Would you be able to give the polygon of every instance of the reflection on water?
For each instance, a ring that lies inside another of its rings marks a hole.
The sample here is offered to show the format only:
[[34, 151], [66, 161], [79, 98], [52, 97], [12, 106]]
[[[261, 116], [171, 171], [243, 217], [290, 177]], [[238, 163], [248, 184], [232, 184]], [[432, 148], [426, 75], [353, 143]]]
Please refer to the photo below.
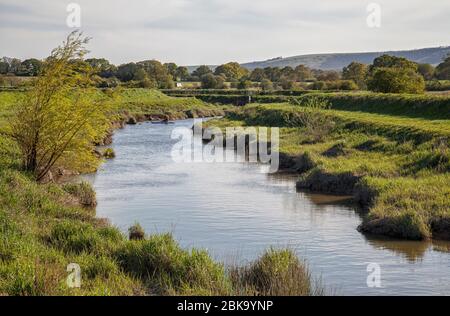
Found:
[[433, 247], [433, 242], [429, 241], [420, 242], [403, 240], [392, 240], [378, 236], [366, 236], [367, 240], [372, 246], [376, 248], [388, 250], [393, 252], [403, 257], [410, 262], [413, 263], [422, 259], [427, 251]]
[[[296, 192], [295, 185], [296, 176], [268, 175], [260, 171], [265, 167], [255, 164], [231, 163], [212, 164], [208, 163], [178, 164], [172, 162], [170, 153], [174, 140], [170, 139], [171, 130], [177, 126], [192, 126], [192, 120], [178, 121], [175, 125], [160, 125], [144, 124], [128, 127], [115, 133], [113, 146], [117, 157], [106, 162], [97, 174], [89, 176], [97, 191], [98, 202], [97, 216], [108, 218], [123, 231], [137, 221], [150, 233], [172, 232], [183, 247], [200, 247], [208, 249], [212, 256], [224, 262], [244, 262], [253, 259], [270, 246], [291, 248], [308, 261], [314, 275], [322, 278], [326, 286], [341, 294], [373, 294], [377, 295], [408, 294], [450, 294], [450, 244], [446, 242], [421, 242], [397, 241], [361, 235], [356, 229], [361, 222], [361, 216], [345, 201], [349, 198]], [[381, 267], [382, 288], [368, 288], [366, 282], [368, 274], [366, 270], [369, 263], [378, 263]]]

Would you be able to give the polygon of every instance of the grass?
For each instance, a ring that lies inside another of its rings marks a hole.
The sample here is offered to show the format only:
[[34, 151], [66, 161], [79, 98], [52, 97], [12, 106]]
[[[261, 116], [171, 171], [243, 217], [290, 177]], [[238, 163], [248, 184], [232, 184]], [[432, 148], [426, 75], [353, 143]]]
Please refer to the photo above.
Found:
[[145, 89], [126, 89], [120, 93], [117, 104], [118, 112], [126, 116], [130, 116], [140, 120], [155, 118], [183, 119], [188, 118], [218, 116], [223, 115], [222, 107], [214, 106], [194, 98], [181, 98], [169, 97], [158, 91]]
[[[320, 98], [326, 100], [330, 104], [332, 109], [339, 110], [380, 114], [403, 117], [431, 119], [450, 119], [450, 99], [449, 95], [438, 95], [426, 94], [422, 95], [408, 94], [390, 94], [366, 92], [309, 92], [302, 91], [286, 95], [281, 95], [273, 93], [271, 95], [251, 94], [251, 102], [268, 104], [279, 103], [289, 103], [296, 104], [312, 98]], [[230, 94], [231, 91], [224, 90], [224, 92], [212, 91], [209, 92], [205, 91], [201, 94], [191, 94], [198, 99], [213, 103], [226, 104], [243, 105], [249, 103], [249, 92], [245, 91], [240, 94]], [[179, 95], [184, 97], [189, 95], [188, 93]]]
[[[311, 291], [311, 278], [305, 265], [295, 260], [296, 256], [289, 250], [271, 250], [248, 268], [228, 267], [213, 260], [204, 249], [182, 249], [170, 234], [147, 235], [138, 224], [130, 228], [130, 236], [126, 236], [104, 219], [96, 218], [93, 208], [96, 202], [94, 189], [86, 183], [61, 185], [53, 183], [36, 183], [32, 176], [21, 171], [18, 151], [12, 142], [0, 133], [0, 295], [219, 295], [258, 295], [265, 294], [308, 295], [317, 293]], [[206, 104], [199, 100], [171, 98], [155, 91], [138, 89], [123, 90], [117, 102], [117, 113], [124, 119], [125, 115], [141, 119], [166, 115], [172, 118], [217, 115], [223, 113], [222, 108]], [[0, 92], [0, 131], [4, 126], [22, 95], [18, 92]], [[69, 288], [66, 282], [68, 275], [67, 266], [73, 262], [81, 266], [81, 288]], [[283, 289], [282, 285], [294, 270], [297, 284], [288, 283], [290, 288]], [[265, 272], [261, 280], [250, 272], [261, 266]], [[289, 258], [286, 267], [286, 260], [269, 260], [273, 258]]]
[[217, 126], [221, 127], [241, 125], [254, 126], [271, 126], [280, 127], [280, 149], [281, 167], [299, 173], [298, 188], [321, 192], [351, 195], [369, 211], [360, 229], [361, 231], [409, 239], [442, 238], [450, 239], [450, 120], [417, 118], [393, 115], [332, 109], [315, 111], [321, 116], [334, 123], [334, 127], [321, 141], [317, 141], [303, 125], [305, 108], [299, 105], [285, 104], [253, 104], [228, 112], [226, 119], [209, 121], [206, 126]]
[[96, 193], [90, 184], [86, 182], [83, 182], [79, 183], [72, 183], [66, 184], [62, 186], [63, 190], [76, 197], [81, 205], [89, 207], [95, 207], [97, 204], [96, 197]]

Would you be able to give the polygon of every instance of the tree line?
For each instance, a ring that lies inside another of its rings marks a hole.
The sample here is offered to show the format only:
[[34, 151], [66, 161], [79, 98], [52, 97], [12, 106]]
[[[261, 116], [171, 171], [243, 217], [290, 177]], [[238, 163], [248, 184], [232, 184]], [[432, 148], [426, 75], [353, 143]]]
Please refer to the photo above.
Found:
[[[78, 63], [80, 68], [90, 67], [92, 74], [92, 84], [98, 87], [114, 87], [122, 84], [131, 87], [170, 89], [175, 88], [175, 82], [182, 81], [200, 82], [203, 89], [222, 89], [229, 88], [248, 89], [254, 87], [266, 90], [282, 89], [286, 90], [301, 89], [326, 90], [368, 90], [382, 92], [406, 92], [415, 93], [423, 91], [425, 87], [425, 81], [436, 80], [450, 80], [450, 56], [436, 67], [430, 64], [419, 64], [400, 57], [384, 55], [375, 59], [371, 65], [354, 62], [345, 67], [341, 71], [312, 69], [304, 65], [280, 67], [257, 68], [251, 71], [243, 67], [238, 62], [231, 62], [218, 66], [214, 70], [205, 65], [200, 66], [190, 73], [187, 67], [179, 66], [174, 63], [162, 63], [156, 60], [149, 60], [127, 63], [117, 66], [102, 58], [94, 58], [72, 61]], [[44, 62], [33, 58], [22, 61], [18, 59], [5, 57], [0, 60], [0, 75], [31, 76], [37, 76], [42, 69]]]

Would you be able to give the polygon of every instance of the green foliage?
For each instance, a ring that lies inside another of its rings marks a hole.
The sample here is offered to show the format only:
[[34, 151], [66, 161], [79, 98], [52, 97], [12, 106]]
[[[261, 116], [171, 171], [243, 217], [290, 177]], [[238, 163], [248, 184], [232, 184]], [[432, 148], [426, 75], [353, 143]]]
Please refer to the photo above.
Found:
[[365, 82], [368, 70], [368, 69], [367, 65], [361, 63], [355, 62], [353, 62], [343, 69], [343, 79], [348, 80], [352, 80], [361, 89], [365, 89], [366, 87], [366, 82]]
[[103, 58], [89, 58], [91, 59], [86, 59], [86, 61], [92, 68], [95, 74], [96, 74], [103, 78], [109, 78], [114, 77], [117, 71], [117, 67], [109, 62], [109, 61]]
[[181, 66], [177, 68], [175, 72], [175, 77], [177, 80], [186, 81], [189, 77], [189, 72], [187, 68], [182, 66]]
[[430, 64], [419, 64], [418, 67], [418, 72], [423, 76], [425, 81], [431, 80], [434, 78], [435, 72], [435, 67], [434, 67]]
[[245, 90], [251, 88], [252, 84], [251, 81], [247, 80], [242, 80], [239, 82], [238, 89]]
[[31, 59], [27, 59], [22, 62], [18, 72], [17, 75], [22, 76], [36, 76], [41, 72], [43, 65], [42, 61], [33, 58]]
[[224, 87], [225, 80], [224, 77], [223, 77], [219, 75], [215, 75], [211, 73], [207, 74], [206, 74], [201, 77], [201, 84], [203, 89], [220, 89]]
[[369, 90], [377, 92], [390, 93], [422, 93], [425, 88], [425, 83], [422, 76], [418, 75], [415, 71], [401, 68], [383, 68], [374, 70], [367, 84]]
[[72, 61], [82, 58], [86, 52], [83, 45], [88, 42], [80, 34], [71, 33], [63, 45], [53, 50], [52, 54], [45, 62], [43, 70], [28, 93], [24, 101], [17, 106], [17, 111], [10, 123], [10, 135], [17, 143], [21, 151], [24, 169], [34, 173], [37, 180], [42, 180], [54, 166], [60, 166], [66, 168], [94, 168], [97, 162], [93, 153], [93, 144], [102, 139], [109, 127], [108, 115], [109, 111], [108, 102], [109, 97], [105, 94], [96, 94], [97, 98], [92, 98], [94, 93], [78, 87], [89, 86], [89, 69], [80, 72], [80, 64]]
[[239, 80], [243, 77], [247, 75], [248, 75], [248, 70], [245, 68], [240, 66], [240, 64], [236, 62], [231, 62], [218, 66], [215, 70], [215, 75], [222, 76], [228, 80]]
[[203, 66], [199, 66], [196, 70], [193, 71], [192, 75], [198, 78], [204, 77], [203, 76], [208, 74], [212, 74], [212, 70], [207, 66], [205, 65], [201, 65]]
[[367, 82], [368, 89], [375, 92], [392, 93], [422, 93], [425, 88], [425, 82], [423, 77], [418, 72], [418, 65], [404, 58], [391, 56], [387, 55], [383, 55], [375, 59], [369, 70], [369, 74]]
[[274, 87], [273, 88], [273, 84], [270, 80], [266, 79], [262, 79], [261, 82], [261, 88], [262, 90], [267, 92], [268, 91], [272, 91]]
[[450, 91], [450, 80], [433, 80], [431, 81], [427, 81], [426, 84], [426, 90], [429, 91]]
[[450, 80], [450, 56], [448, 56], [443, 62], [436, 67], [436, 77], [441, 80]]

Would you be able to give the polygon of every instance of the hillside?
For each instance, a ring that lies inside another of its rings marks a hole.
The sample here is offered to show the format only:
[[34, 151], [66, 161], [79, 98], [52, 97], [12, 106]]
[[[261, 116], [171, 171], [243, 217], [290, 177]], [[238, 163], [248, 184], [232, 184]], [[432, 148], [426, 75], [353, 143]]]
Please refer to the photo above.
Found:
[[[258, 61], [241, 64], [243, 66], [250, 70], [257, 68], [274, 67], [283, 67], [288, 66], [295, 67], [301, 64], [303, 64], [311, 68], [327, 70], [340, 70], [353, 61], [356, 61], [368, 64], [372, 62], [376, 57], [385, 54], [393, 55], [399, 57], [404, 57], [410, 60], [420, 63], [429, 63], [435, 65], [439, 64], [450, 52], [450, 46], [445, 47], [425, 48], [421, 49], [398, 51], [377, 52], [355, 53], [344, 53], [322, 54], [317, 54], [301, 55], [284, 58], [280, 57], [271, 59], [264, 61]], [[195, 70], [196, 66], [188, 67], [189, 71]], [[215, 66], [209, 66], [214, 70]]]

